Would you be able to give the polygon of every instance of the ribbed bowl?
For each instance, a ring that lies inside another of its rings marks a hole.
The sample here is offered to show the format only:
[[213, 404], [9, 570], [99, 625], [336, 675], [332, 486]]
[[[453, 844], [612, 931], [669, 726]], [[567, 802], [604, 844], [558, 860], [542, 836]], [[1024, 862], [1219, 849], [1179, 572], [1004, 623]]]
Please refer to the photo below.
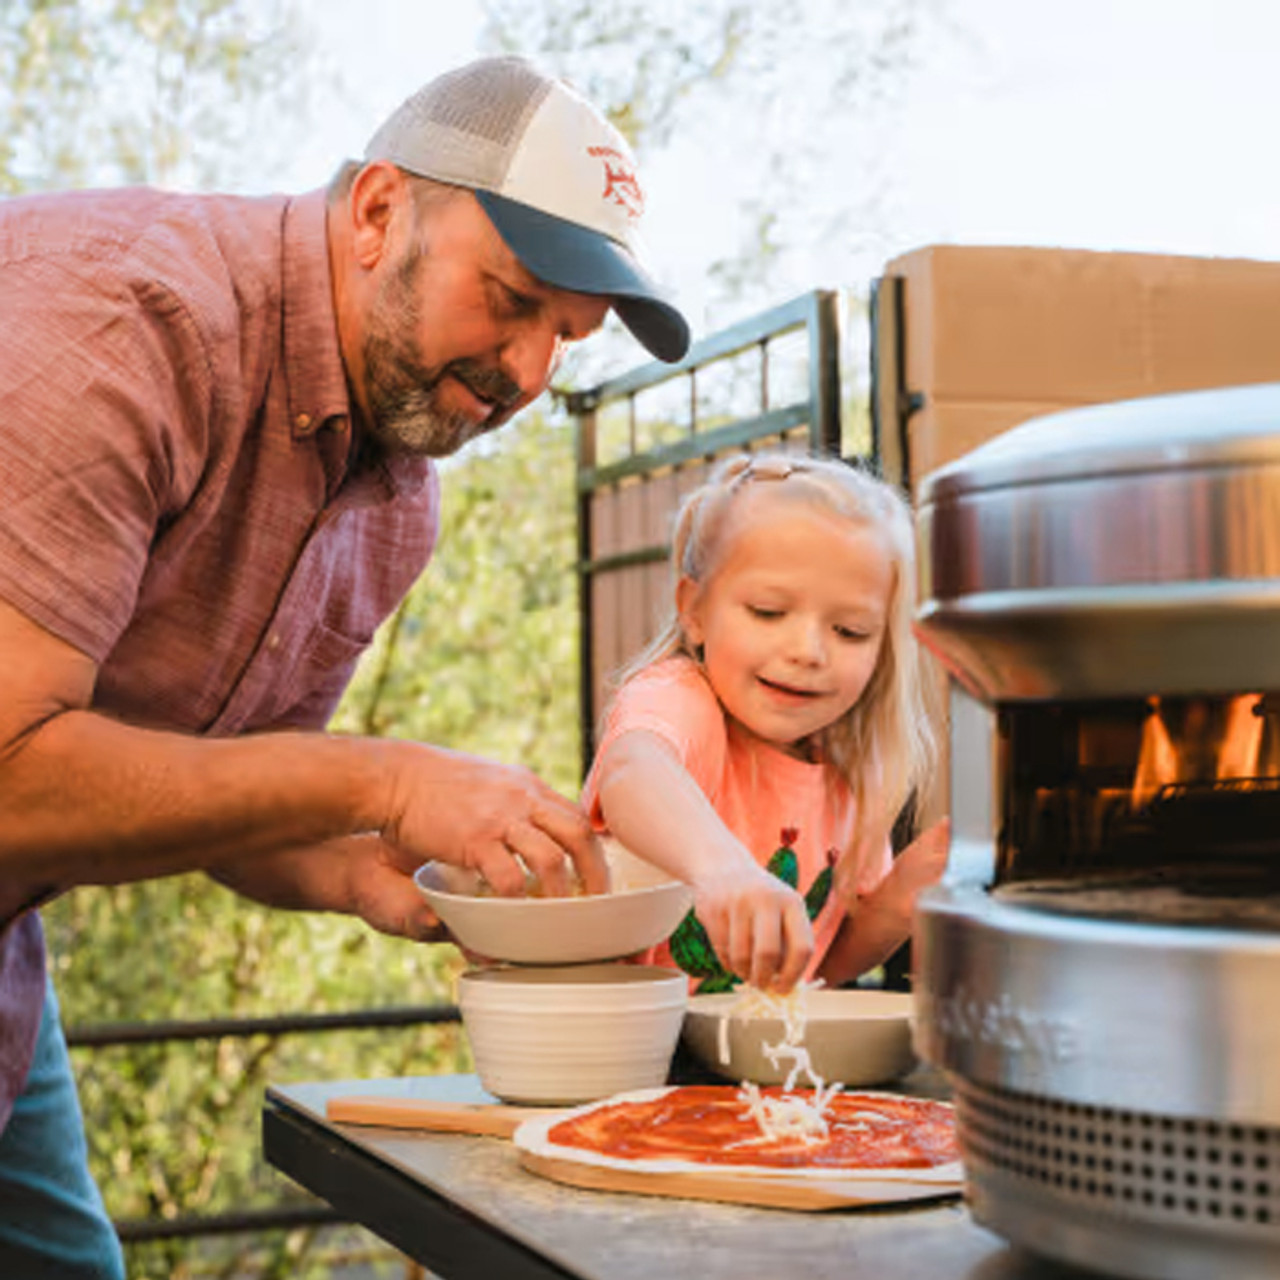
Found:
[[557, 1105], [587, 1102], [629, 1090], [665, 1084], [688, 1000], [686, 975], [674, 969], [626, 964], [593, 964], [552, 967], [499, 967], [474, 970], [459, 977], [458, 1001], [480, 1080], [493, 1095], [510, 1102]]

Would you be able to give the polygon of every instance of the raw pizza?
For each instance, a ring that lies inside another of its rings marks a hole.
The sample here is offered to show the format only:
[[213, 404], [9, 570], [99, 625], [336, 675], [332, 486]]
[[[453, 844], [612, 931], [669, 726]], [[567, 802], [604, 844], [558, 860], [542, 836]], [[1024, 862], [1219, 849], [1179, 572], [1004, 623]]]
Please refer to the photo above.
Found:
[[[962, 1180], [952, 1107], [939, 1101], [875, 1092], [838, 1093], [823, 1106], [826, 1133], [765, 1135], [744, 1092], [732, 1086], [675, 1086], [632, 1093], [523, 1123], [514, 1138], [524, 1164], [536, 1172], [578, 1185], [803, 1208], [823, 1208], [952, 1194], [961, 1190]], [[781, 1088], [760, 1089], [758, 1100], [779, 1100]]]

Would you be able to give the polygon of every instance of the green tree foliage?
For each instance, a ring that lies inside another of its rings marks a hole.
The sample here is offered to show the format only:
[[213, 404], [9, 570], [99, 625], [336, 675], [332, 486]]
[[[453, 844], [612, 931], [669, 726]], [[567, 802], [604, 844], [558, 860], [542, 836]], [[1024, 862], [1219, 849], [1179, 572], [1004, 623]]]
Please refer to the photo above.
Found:
[[[427, 947], [383, 937], [346, 918], [273, 911], [249, 904], [199, 875], [138, 884], [76, 890], [45, 910], [45, 921], [65, 1018], [69, 1025], [252, 1016], [291, 1011], [332, 1012], [388, 1006], [449, 1003], [461, 958], [452, 946]], [[460, 1027], [437, 1027], [242, 1038], [74, 1051], [94, 1170], [114, 1218], [159, 1219], [264, 1208], [290, 1197], [285, 1182], [260, 1162], [258, 1113], [265, 1084], [290, 1080], [359, 1078], [468, 1069], [470, 1058]], [[327, 1274], [324, 1257], [314, 1258], [314, 1273], [303, 1266], [313, 1242], [307, 1231], [250, 1242], [238, 1237], [211, 1245], [179, 1241], [128, 1248], [130, 1276], [176, 1278], [201, 1274], [216, 1260], [244, 1268], [251, 1252], [257, 1269], [235, 1272], [268, 1276]]]
[[333, 725], [339, 730], [412, 738], [461, 746], [491, 758], [527, 765], [567, 794], [576, 794], [578, 782], [577, 675], [577, 599], [574, 575], [575, 519], [572, 443], [567, 430], [534, 411], [445, 468], [442, 528], [438, 555], [398, 612], [384, 627], [352, 685]]
[[6, 0], [0, 8], [0, 193], [138, 182], [192, 186], [234, 183], [252, 167], [259, 174], [271, 168], [273, 146], [282, 148], [289, 134], [281, 121], [304, 118], [308, 86], [297, 70], [306, 66], [307, 40], [295, 0]]

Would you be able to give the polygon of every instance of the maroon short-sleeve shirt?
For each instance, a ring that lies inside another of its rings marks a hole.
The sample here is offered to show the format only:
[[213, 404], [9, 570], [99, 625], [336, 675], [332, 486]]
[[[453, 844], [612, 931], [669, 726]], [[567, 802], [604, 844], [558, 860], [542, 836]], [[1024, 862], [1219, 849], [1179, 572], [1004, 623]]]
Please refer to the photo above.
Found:
[[[406, 458], [360, 464], [334, 315], [322, 191], [294, 199], [195, 196], [134, 189], [27, 197], [0, 202], [0, 597], [98, 662], [95, 708], [135, 723], [212, 736], [325, 723], [376, 628], [421, 572], [432, 552], [439, 524], [438, 476], [431, 462]], [[30, 912], [0, 936], [0, 1126], [25, 1075], [40, 1008], [42, 976], [31, 971], [39, 920]]]

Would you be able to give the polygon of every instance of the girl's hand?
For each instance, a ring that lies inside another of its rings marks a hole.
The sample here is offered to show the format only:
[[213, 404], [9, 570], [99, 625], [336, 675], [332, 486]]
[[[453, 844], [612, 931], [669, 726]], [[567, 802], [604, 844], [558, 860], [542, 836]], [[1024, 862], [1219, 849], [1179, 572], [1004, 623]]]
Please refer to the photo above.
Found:
[[909, 897], [912, 905], [919, 892], [940, 880], [945, 869], [949, 853], [950, 819], [943, 818], [930, 827], [896, 856], [892, 873], [900, 890]]
[[802, 896], [753, 861], [693, 882], [696, 911], [722, 964], [756, 988], [786, 992], [796, 985], [814, 953], [814, 938]]
[[897, 855], [889, 872], [871, 893], [857, 900], [820, 967], [818, 976], [831, 986], [838, 986], [853, 980], [886, 960], [910, 937], [916, 900], [923, 889], [936, 882], [944, 872], [948, 856], [950, 827], [948, 819], [943, 819], [931, 827]]
[[881, 883], [866, 897], [859, 899], [856, 910], [862, 916], [872, 908], [882, 914], [891, 914], [901, 920], [905, 938], [910, 931], [916, 900], [922, 890], [939, 881], [945, 869], [949, 852], [950, 820], [945, 817], [929, 828], [895, 856], [890, 870]]

